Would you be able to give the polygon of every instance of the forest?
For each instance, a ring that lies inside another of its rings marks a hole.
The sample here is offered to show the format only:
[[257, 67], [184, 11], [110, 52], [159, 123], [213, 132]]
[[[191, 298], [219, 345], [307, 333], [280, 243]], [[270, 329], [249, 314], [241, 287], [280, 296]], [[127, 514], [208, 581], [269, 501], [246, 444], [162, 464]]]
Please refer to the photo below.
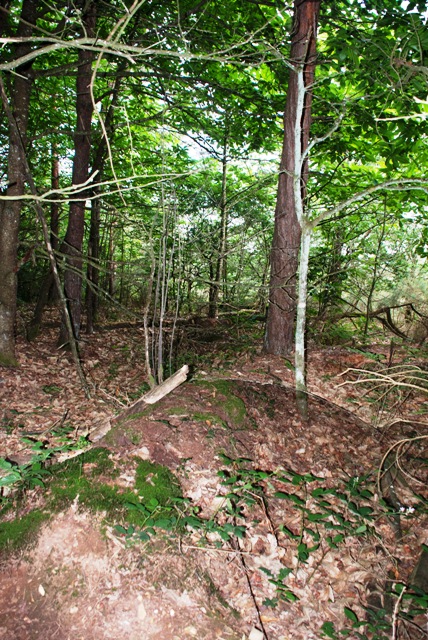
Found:
[[425, 638], [428, 603], [427, 475], [428, 351], [428, 9], [426, 2], [407, 0], [113, 0], [0, 0], [0, 558], [5, 572], [0, 581], [0, 621], [8, 636], [22, 640], [43, 637], [269, 640], [333, 638], [392, 639]]

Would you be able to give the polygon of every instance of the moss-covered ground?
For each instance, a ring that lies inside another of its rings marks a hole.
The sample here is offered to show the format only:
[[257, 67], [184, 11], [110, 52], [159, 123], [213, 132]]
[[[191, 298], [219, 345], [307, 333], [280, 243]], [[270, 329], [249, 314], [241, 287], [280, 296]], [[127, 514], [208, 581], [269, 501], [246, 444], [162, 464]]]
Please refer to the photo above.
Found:
[[[128, 459], [124, 462], [114, 460], [109, 450], [104, 448], [95, 448], [63, 463], [54, 465], [49, 468], [50, 473], [44, 486], [37, 490], [43, 494], [44, 508], [32, 510], [22, 493], [14, 500], [5, 501], [0, 516], [7, 517], [0, 525], [0, 551], [11, 551], [29, 543], [33, 540], [41, 524], [54, 513], [66, 508], [77, 499], [81, 508], [102, 513], [109, 524], [122, 524], [131, 523], [135, 526], [143, 526], [147, 519], [147, 505], [156, 524], [156, 518], [161, 519], [168, 509], [167, 505], [173, 499], [182, 496], [179, 483], [171, 471], [165, 467], [148, 461], [135, 458]], [[125, 463], [128, 476], [130, 468], [134, 475], [133, 485], [125, 488], [116, 483]], [[17, 513], [16, 518], [10, 519], [11, 508]]]

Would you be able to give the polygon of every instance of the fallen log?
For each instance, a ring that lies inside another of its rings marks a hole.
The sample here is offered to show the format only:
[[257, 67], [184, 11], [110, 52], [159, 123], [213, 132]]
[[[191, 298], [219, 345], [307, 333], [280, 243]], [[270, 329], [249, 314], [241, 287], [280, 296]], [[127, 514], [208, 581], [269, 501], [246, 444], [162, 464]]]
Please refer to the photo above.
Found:
[[108, 433], [114, 424], [121, 421], [129, 416], [143, 411], [146, 406], [157, 402], [167, 395], [186, 380], [189, 370], [189, 366], [185, 365], [162, 383], [149, 391], [136, 401], [127, 407], [118, 415], [100, 425], [90, 432], [88, 438], [93, 443], [99, 440]]

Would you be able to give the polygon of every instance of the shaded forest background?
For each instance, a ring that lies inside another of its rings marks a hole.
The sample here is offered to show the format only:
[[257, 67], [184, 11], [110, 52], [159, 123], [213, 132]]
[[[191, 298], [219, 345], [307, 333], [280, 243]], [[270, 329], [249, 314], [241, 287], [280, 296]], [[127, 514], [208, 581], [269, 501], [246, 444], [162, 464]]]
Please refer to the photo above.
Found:
[[[20, 303], [33, 305], [33, 316], [24, 323], [28, 339], [35, 339], [41, 328], [43, 309], [56, 299], [62, 318], [58, 344], [65, 345], [92, 331], [105, 315], [142, 322], [146, 344], [146, 363], [149, 379], [161, 381], [165, 364], [171, 361], [173, 336], [166, 341], [163, 335], [165, 318], [231, 316], [265, 317], [267, 305], [279, 309], [275, 294], [295, 285], [295, 273], [275, 282], [271, 261], [275, 203], [283, 169], [278, 173], [289, 76], [307, 61], [290, 59], [290, 49], [304, 2], [291, 3], [247, 0], [185, 2], [85, 2], [49, 4], [41, 0], [2, 3], [0, 15], [2, 116], [0, 130], [2, 191], [0, 214], [0, 360], [5, 364], [15, 363], [16, 311]], [[301, 167], [305, 217], [298, 227], [311, 226], [312, 238], [308, 278], [309, 335], [325, 344], [367, 341], [369, 332], [381, 330], [384, 337], [424, 341], [427, 329], [426, 253], [427, 249], [426, 202], [427, 27], [424, 2], [344, 2], [320, 6], [315, 79], [306, 92], [311, 98], [310, 164]], [[290, 318], [267, 329], [276, 335], [290, 330]], [[291, 292], [291, 331], [296, 308], [295, 295]], [[273, 353], [290, 352], [289, 344], [273, 347]], [[295, 143], [285, 137], [284, 149]]]

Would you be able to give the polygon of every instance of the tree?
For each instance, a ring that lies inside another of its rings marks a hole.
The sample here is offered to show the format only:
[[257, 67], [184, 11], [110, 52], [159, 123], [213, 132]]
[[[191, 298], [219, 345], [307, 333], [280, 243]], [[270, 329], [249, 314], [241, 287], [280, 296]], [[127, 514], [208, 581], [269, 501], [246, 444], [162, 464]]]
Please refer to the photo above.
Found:
[[[93, 103], [91, 93], [92, 71], [92, 65], [95, 55], [94, 51], [83, 48], [78, 50], [78, 62], [76, 84], [76, 130], [74, 140], [74, 154], [72, 178], [72, 184], [77, 188], [70, 201], [68, 224], [64, 242], [65, 263], [64, 288], [67, 300], [75, 338], [80, 337], [83, 254], [83, 243], [84, 231], [86, 190], [78, 187], [87, 183], [89, 175], [91, 144], [90, 135], [93, 110]], [[82, 28], [87, 37], [94, 38], [96, 29], [96, 3], [82, 2]], [[69, 338], [66, 324], [63, 320], [61, 327], [59, 341], [61, 345], [67, 342]]]
[[[6, 199], [0, 201], [0, 336], [0, 365], [16, 365], [15, 346], [15, 331], [17, 300], [17, 252], [19, 228], [22, 203], [19, 197], [24, 194], [26, 178], [25, 161], [22, 152], [22, 147], [26, 148], [26, 143], [30, 100], [33, 78], [31, 73], [32, 61], [18, 66], [17, 71], [10, 80], [10, 106], [14, 122], [9, 122], [9, 143], [7, 167], [7, 182]], [[15, 33], [16, 37], [25, 40], [15, 45], [15, 57], [19, 59], [31, 51], [31, 43], [24, 39], [31, 37], [36, 20], [38, 0], [24, 0], [19, 21]], [[5, 23], [2, 27], [8, 36], [12, 30], [12, 25]], [[3, 104], [8, 99], [2, 82], [2, 98]]]
[[271, 271], [269, 289], [269, 303], [264, 346], [266, 352], [279, 355], [286, 355], [292, 350], [294, 339], [294, 322], [296, 310], [296, 277], [298, 266], [302, 221], [308, 175], [308, 160], [307, 153], [311, 120], [312, 95], [316, 60], [316, 40], [320, 1], [308, 0], [295, 0], [290, 60], [291, 60], [284, 119], [284, 134], [275, 213], [275, 223], [271, 254]]

